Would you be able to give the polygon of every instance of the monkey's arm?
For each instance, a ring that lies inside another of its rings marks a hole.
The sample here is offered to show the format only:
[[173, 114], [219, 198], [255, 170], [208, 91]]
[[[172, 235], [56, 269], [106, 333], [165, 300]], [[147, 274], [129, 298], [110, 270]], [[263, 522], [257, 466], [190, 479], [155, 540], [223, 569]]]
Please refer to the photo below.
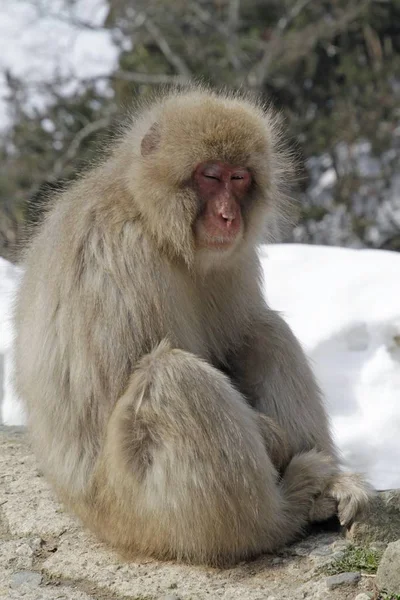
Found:
[[[338, 469], [326, 491], [315, 503], [311, 516], [311, 520], [323, 520], [332, 516], [337, 510], [341, 524], [350, 524], [357, 514], [364, 509], [369, 499], [371, 490], [360, 475], [340, 472], [340, 461], [330, 432], [328, 418], [318, 386], [307, 359], [299, 343], [290, 328], [278, 314], [266, 307], [254, 320], [251, 332], [233, 359], [233, 367], [237, 384], [254, 408], [277, 423], [286, 435], [286, 445], [282, 459], [286, 460], [295, 454], [315, 448], [327, 452], [334, 458]], [[275, 457], [273, 460], [276, 465], [279, 460]]]
[[297, 339], [280, 315], [266, 307], [253, 318], [250, 333], [244, 338], [243, 343], [232, 359], [234, 378], [242, 391], [255, 409], [275, 420], [286, 433], [292, 454], [315, 447], [327, 451], [332, 455], [336, 455], [329, 428], [328, 420], [319, 389], [306, 357]]
[[257, 416], [258, 426], [264, 441], [265, 448], [273, 464], [278, 471], [282, 473], [290, 461], [293, 456], [287, 434], [278, 424], [275, 420], [260, 412], [257, 412]]

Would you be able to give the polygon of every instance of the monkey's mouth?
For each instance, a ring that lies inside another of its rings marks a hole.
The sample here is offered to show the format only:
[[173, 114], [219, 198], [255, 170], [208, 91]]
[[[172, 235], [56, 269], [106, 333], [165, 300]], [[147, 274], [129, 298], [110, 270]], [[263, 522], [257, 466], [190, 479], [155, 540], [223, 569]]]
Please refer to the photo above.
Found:
[[223, 235], [213, 235], [204, 231], [198, 232], [197, 239], [197, 246], [198, 248], [214, 250], [219, 251], [224, 251], [232, 249], [243, 237], [242, 228], [240, 228], [237, 232]]
[[243, 220], [239, 211], [234, 219], [227, 220], [223, 216], [205, 212], [198, 221], [195, 228], [195, 236], [198, 247], [221, 251], [229, 250], [238, 243], [243, 237]]

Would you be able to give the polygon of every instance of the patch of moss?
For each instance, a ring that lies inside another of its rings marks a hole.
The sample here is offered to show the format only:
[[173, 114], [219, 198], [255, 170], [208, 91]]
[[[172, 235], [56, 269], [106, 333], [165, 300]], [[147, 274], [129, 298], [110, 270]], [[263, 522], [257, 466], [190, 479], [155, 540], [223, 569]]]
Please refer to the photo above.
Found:
[[[358, 547], [350, 545], [344, 552], [343, 556], [337, 559], [326, 567], [325, 572], [329, 575], [333, 575], [346, 572], [350, 572], [361, 571], [365, 573], [372, 574], [376, 573], [383, 551], [367, 548]], [[394, 600], [398, 600], [395, 597]]]

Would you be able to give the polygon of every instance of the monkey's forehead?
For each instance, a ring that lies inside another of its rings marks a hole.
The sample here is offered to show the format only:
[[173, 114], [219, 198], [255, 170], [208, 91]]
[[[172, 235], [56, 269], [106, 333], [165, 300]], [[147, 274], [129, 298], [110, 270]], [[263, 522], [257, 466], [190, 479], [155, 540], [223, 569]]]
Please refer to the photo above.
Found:
[[182, 171], [182, 165], [187, 165], [187, 169], [192, 169], [194, 165], [205, 160], [221, 160], [235, 164], [246, 165], [256, 155], [267, 155], [273, 146], [275, 135], [273, 120], [268, 112], [264, 112], [259, 105], [242, 98], [199, 92], [193, 92], [187, 94], [171, 95], [153, 107], [138, 124], [137, 139], [141, 140], [148, 130], [156, 124], [160, 133], [160, 151], [159, 156], [168, 161], [178, 161]]

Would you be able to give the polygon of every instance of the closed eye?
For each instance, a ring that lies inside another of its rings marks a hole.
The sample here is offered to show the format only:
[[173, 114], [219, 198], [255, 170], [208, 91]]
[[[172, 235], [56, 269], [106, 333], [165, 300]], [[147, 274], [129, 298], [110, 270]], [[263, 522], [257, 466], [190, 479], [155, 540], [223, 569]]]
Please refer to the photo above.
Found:
[[219, 178], [216, 176], [204, 174], [205, 177], [211, 179], [219, 181]]
[[243, 178], [244, 177], [239, 175], [235, 175], [231, 177], [231, 180], [242, 180]]

